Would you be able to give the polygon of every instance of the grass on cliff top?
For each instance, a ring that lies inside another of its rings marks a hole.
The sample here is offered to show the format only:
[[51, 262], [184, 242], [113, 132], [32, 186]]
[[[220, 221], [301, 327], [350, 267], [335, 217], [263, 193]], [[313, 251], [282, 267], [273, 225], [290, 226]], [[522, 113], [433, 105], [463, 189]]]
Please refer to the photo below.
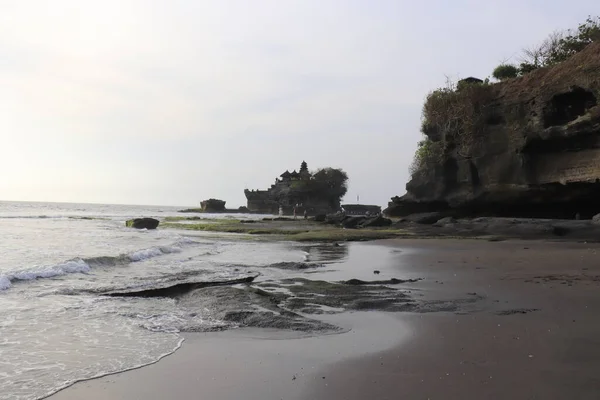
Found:
[[385, 228], [359, 229], [345, 229], [301, 221], [276, 225], [272, 222], [242, 223], [238, 220], [211, 220], [210, 222], [182, 224], [182, 223], [167, 222], [160, 224], [161, 228], [171, 228], [198, 231], [245, 234], [250, 235], [268, 235], [272, 238], [285, 240], [306, 241], [351, 241], [372, 240], [411, 236], [413, 235], [405, 230]]

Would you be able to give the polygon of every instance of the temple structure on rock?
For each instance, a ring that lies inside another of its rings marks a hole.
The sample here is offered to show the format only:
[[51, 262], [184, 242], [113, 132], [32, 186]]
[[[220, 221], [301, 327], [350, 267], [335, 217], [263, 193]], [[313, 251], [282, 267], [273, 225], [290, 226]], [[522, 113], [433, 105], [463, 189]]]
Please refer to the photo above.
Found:
[[327, 213], [333, 211], [330, 203], [327, 199], [314, 195], [309, 189], [310, 183], [314, 178], [308, 169], [307, 163], [303, 161], [298, 171], [294, 170], [290, 173], [288, 169], [278, 177], [268, 190], [245, 190], [245, 195], [247, 199], [247, 207], [251, 212], [260, 213], [275, 214], [279, 213], [280, 209], [286, 214], [292, 214], [295, 207], [296, 212], [301, 215], [305, 210], [311, 215], [322, 213]]

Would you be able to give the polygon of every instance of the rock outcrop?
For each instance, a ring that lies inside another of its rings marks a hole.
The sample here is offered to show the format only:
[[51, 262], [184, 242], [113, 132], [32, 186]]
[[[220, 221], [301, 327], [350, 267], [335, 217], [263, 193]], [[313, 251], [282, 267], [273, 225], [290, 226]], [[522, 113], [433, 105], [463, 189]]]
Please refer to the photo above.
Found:
[[427, 157], [413, 173], [404, 196], [393, 198], [385, 212], [389, 216], [404, 216], [415, 213], [438, 212], [459, 216], [500, 216], [550, 218], [574, 218], [577, 214], [588, 220], [600, 210], [600, 43], [594, 43], [579, 53], [553, 67], [536, 70], [524, 76], [495, 84], [475, 83], [464, 86], [455, 91], [441, 90], [430, 95], [424, 109], [423, 131], [427, 137]]
[[326, 216], [322, 222], [326, 224], [335, 225], [348, 229], [386, 227], [392, 225], [392, 221], [379, 215], [371, 217], [361, 216], [347, 216], [340, 213], [335, 214], [330, 214]]
[[222, 213], [226, 211], [226, 206], [225, 208], [226, 201], [221, 200], [212, 198], [210, 198], [210, 199], [202, 201], [201, 204], [201, 209], [203, 212], [210, 213]]
[[159, 224], [159, 220], [158, 220], [151, 218], [137, 218], [135, 219], [127, 220], [126, 222], [126, 226], [138, 229], [155, 229], [157, 228]]

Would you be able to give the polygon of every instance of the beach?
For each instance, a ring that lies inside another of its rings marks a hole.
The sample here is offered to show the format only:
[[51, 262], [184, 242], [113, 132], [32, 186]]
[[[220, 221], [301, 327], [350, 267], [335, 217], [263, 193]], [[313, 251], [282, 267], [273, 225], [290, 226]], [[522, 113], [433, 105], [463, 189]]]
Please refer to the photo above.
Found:
[[[185, 333], [182, 348], [154, 364], [139, 369], [78, 383], [50, 397], [54, 400], [81, 399], [364, 399], [506, 399], [596, 399], [600, 390], [600, 382], [596, 373], [600, 367], [600, 326], [596, 317], [600, 304], [597, 293], [600, 280], [598, 244], [515, 240], [496, 242], [477, 240], [431, 239], [427, 240], [395, 239], [362, 245], [387, 249], [393, 256], [384, 268], [379, 264], [376, 279], [423, 278], [417, 281], [398, 285], [420, 305], [407, 312], [356, 311], [314, 316], [344, 328], [342, 333], [304, 336], [300, 333], [277, 329], [242, 328], [221, 332]], [[361, 277], [374, 276], [372, 267], [378, 261], [362, 262], [366, 262]], [[355, 268], [348, 270], [348, 279], [357, 277]]]

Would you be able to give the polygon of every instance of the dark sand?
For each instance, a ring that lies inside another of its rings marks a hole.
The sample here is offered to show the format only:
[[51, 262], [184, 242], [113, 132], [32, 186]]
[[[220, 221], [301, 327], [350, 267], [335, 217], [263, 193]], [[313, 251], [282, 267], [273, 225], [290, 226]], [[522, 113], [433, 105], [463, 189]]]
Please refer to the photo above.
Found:
[[[344, 334], [295, 339], [290, 333], [250, 329], [204, 334], [188, 334], [182, 348], [174, 354], [151, 366], [74, 385], [50, 398], [54, 400], [81, 399], [329, 399], [599, 399], [600, 393], [600, 244], [517, 241], [495, 242], [463, 240], [396, 240], [384, 242], [396, 253], [393, 264], [381, 271], [377, 279], [423, 277], [423, 281], [402, 285], [420, 300], [449, 304], [448, 312], [410, 313], [356, 312], [326, 317], [331, 321], [351, 330]], [[469, 303], [469, 298], [478, 298], [477, 302]]]

